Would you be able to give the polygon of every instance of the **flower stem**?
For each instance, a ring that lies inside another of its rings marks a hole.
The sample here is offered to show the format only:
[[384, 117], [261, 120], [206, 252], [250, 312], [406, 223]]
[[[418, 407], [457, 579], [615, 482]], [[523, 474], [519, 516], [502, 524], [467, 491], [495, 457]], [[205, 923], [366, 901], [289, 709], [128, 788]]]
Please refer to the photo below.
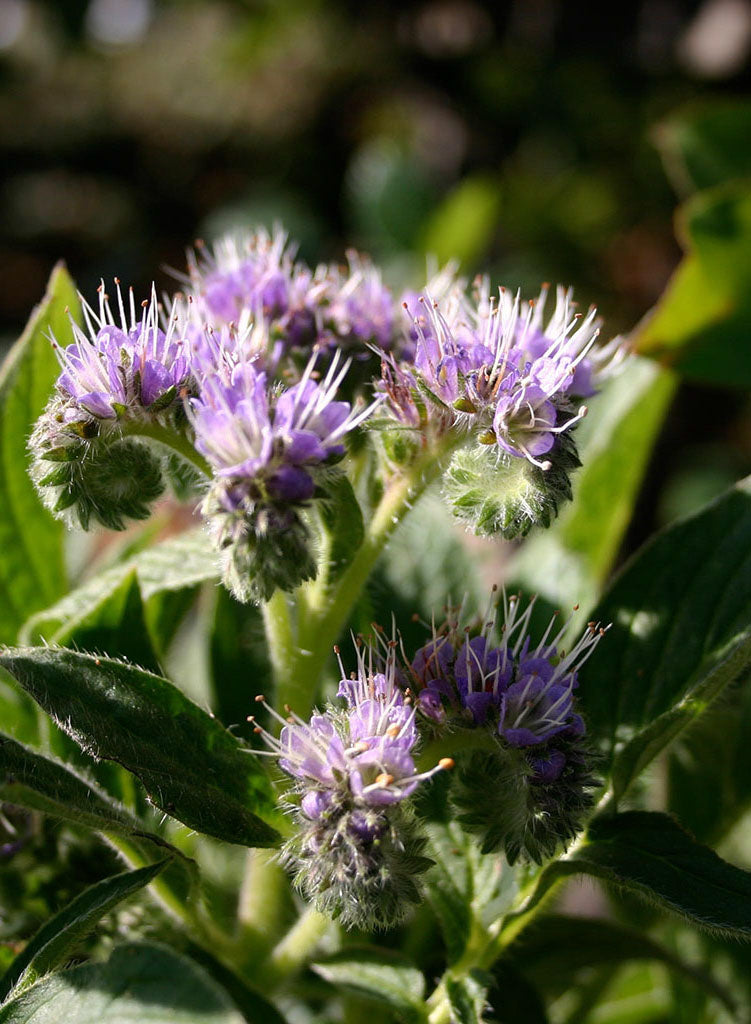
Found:
[[265, 962], [260, 967], [258, 976], [263, 978], [264, 986], [274, 987], [291, 975], [295, 973], [310, 960], [316, 949], [327, 933], [333, 926], [331, 919], [309, 906], [292, 928], [273, 950]]
[[403, 475], [392, 480], [386, 489], [371, 519], [361, 546], [344, 572], [331, 585], [320, 588], [310, 588], [305, 594], [305, 616], [301, 619], [297, 647], [292, 661], [278, 680], [278, 696], [280, 707], [289, 704], [303, 717], [310, 712], [321, 673], [334, 645], [339, 637], [366, 582], [392, 534], [413, 504], [439, 475], [443, 464], [442, 451], [432, 451], [416, 461]]
[[156, 422], [145, 422], [135, 421], [129, 424], [122, 424], [122, 433], [127, 436], [146, 438], [156, 442], [180, 456], [188, 462], [204, 476], [209, 479], [213, 476], [213, 472], [209, 464], [195, 448], [186, 435], [178, 431], [169, 429]]
[[242, 945], [241, 953], [244, 963], [250, 965], [267, 955], [270, 948], [281, 932], [283, 911], [288, 899], [288, 883], [286, 874], [277, 859], [276, 850], [252, 849], [247, 851], [245, 872], [238, 902], [238, 940]]

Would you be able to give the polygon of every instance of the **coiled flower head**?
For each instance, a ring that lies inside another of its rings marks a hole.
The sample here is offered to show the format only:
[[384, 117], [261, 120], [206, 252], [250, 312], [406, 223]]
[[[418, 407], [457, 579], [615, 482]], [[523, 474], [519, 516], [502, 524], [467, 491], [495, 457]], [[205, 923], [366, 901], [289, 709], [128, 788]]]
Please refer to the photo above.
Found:
[[277, 587], [288, 590], [316, 573], [303, 511], [331, 476], [333, 466], [344, 453], [344, 437], [370, 415], [376, 403], [357, 409], [335, 397], [348, 368], [336, 354], [320, 384], [313, 379], [317, 356], [310, 359], [300, 381], [285, 391], [269, 384], [266, 372], [255, 362], [226, 360], [200, 379], [200, 395], [191, 400], [188, 414], [195, 431], [196, 447], [215, 471], [215, 478], [201, 508], [216, 545], [222, 554], [225, 582], [240, 601], [267, 599]]
[[347, 703], [343, 709], [329, 705], [306, 722], [291, 712], [286, 720], [267, 707], [283, 726], [278, 739], [258, 725], [256, 730], [293, 783], [296, 834], [283, 851], [283, 858], [294, 873], [297, 886], [320, 908], [350, 926], [367, 928], [388, 927], [398, 922], [421, 897], [417, 876], [432, 863], [422, 854], [425, 842], [407, 803], [419, 784], [454, 763], [444, 758], [431, 771], [417, 772], [413, 755], [418, 739], [415, 710], [398, 685], [395, 648], [387, 647], [385, 658], [371, 647], [357, 647], [357, 671], [340, 682], [338, 694]]
[[[534, 645], [528, 631], [534, 600], [521, 613], [519, 597], [502, 595], [500, 624], [495, 600], [478, 629], [462, 628], [458, 614], [453, 613], [414, 656], [409, 669], [420, 712], [439, 729], [482, 729], [493, 740], [486, 749], [461, 763], [455, 798], [464, 813], [463, 822], [483, 834], [486, 850], [503, 846], [510, 862], [522, 854], [536, 862], [553, 852], [559, 843], [575, 835], [590, 800], [589, 793], [593, 783], [583, 742], [586, 729], [574, 703], [579, 671], [606, 631], [593, 621], [567, 653], [559, 647], [571, 620], [557, 628], [555, 615], [540, 640]], [[486, 798], [479, 800], [479, 788], [492, 782]]]

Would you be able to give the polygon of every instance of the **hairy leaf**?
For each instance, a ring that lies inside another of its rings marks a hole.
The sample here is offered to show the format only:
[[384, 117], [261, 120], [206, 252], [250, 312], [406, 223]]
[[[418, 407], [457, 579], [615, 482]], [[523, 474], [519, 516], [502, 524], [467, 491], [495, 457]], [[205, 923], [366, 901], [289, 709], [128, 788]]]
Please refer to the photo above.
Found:
[[427, 1011], [423, 999], [425, 983], [422, 973], [408, 959], [384, 949], [365, 947], [359, 948], [351, 947], [324, 961], [320, 961], [312, 965], [314, 971], [337, 988], [342, 988], [364, 997], [386, 1003], [399, 1020], [419, 1023], [427, 1020]]
[[216, 721], [187, 698], [167, 680], [124, 663], [61, 649], [15, 648], [1, 653], [0, 662], [63, 729], [89, 754], [121, 764], [140, 779], [155, 805], [195, 830], [226, 841], [251, 846], [272, 846], [278, 838], [276, 831], [259, 816], [278, 821], [268, 780], [258, 760], [242, 750], [237, 740]]
[[0, 1024], [40, 1024], [44, 1021], [72, 1024], [215, 1024], [246, 1024], [242, 1015], [233, 1005], [228, 995], [200, 968], [190, 960], [158, 945], [133, 943], [117, 947], [107, 962], [86, 964], [48, 977], [0, 1009]]

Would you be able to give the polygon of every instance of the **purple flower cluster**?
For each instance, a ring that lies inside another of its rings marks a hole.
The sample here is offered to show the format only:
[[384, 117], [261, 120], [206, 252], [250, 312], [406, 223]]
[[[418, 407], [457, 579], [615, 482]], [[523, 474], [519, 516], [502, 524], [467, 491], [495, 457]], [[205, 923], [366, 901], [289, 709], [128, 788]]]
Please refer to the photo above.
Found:
[[586, 413], [586, 407], [575, 404], [594, 393], [603, 371], [623, 356], [623, 346], [617, 338], [602, 348], [594, 347], [600, 330], [594, 308], [584, 317], [575, 312], [571, 291], [558, 288], [555, 310], [546, 324], [544, 317], [548, 288], [543, 288], [538, 299], [522, 311], [519, 296], [513, 297], [502, 288], [497, 299], [491, 298], [488, 283], [483, 280], [476, 289], [473, 302], [442, 282], [445, 297], [440, 304], [429, 297], [411, 298], [404, 304], [411, 321], [410, 331], [414, 341], [414, 356], [411, 362], [390, 357], [384, 359], [384, 387], [397, 420], [416, 427], [428, 416], [441, 432], [457, 427], [467, 430], [482, 444], [495, 446], [508, 456], [523, 458], [542, 469], [550, 469], [550, 462], [543, 457], [553, 449], [557, 435], [572, 428]]
[[593, 622], [567, 653], [559, 648], [569, 623], [564, 623], [552, 637], [556, 621], [555, 615], [538, 644], [534, 647], [527, 631], [534, 601], [521, 614], [518, 597], [503, 598], [503, 622], [498, 631], [495, 608], [487, 615], [477, 636], [460, 629], [458, 617], [449, 619], [415, 655], [409, 668], [421, 713], [437, 724], [449, 719], [473, 727], [491, 726], [510, 748], [535, 748], [534, 768], [540, 781], [555, 781], [565, 766], [565, 754], [546, 745], [555, 738], [575, 740], [584, 735], [584, 723], [574, 708], [574, 692], [578, 684], [577, 673], [606, 631]]
[[307, 723], [291, 712], [286, 720], [266, 705], [267, 711], [283, 725], [278, 739], [259, 726], [255, 730], [264, 740], [284, 771], [293, 779], [302, 796], [300, 810], [308, 820], [317, 821], [344, 803], [356, 811], [350, 822], [362, 839], [374, 839], [383, 824], [381, 817], [367, 814], [369, 809], [384, 809], [412, 795], [420, 782], [453, 765], [450, 759], [443, 759], [430, 771], [417, 773], [413, 753], [418, 740], [415, 709], [398, 684], [398, 674], [393, 647], [384, 658], [376, 657], [372, 649], [357, 648], [358, 670], [348, 678], [342, 678], [337, 695], [346, 700], [346, 710], [329, 707], [323, 714], [315, 713]]
[[296, 504], [309, 500], [314, 494], [316, 470], [344, 454], [343, 438], [369, 415], [374, 405], [354, 411], [349, 403], [336, 400], [336, 394], [349, 365], [340, 365], [339, 354], [335, 354], [322, 381], [313, 381], [317, 356], [311, 358], [299, 382], [282, 391], [273, 386], [257, 362], [232, 359], [226, 346], [209, 373], [203, 365], [198, 376], [200, 394], [189, 402], [189, 416], [195, 431], [195, 445], [215, 471], [219, 481], [227, 485], [224, 492], [230, 504], [246, 496], [250, 487], [256, 499], [286, 502]]
[[354, 252], [348, 253], [348, 270], [344, 271], [335, 265], [320, 265], [314, 271], [295, 257], [295, 247], [290, 245], [285, 234], [277, 229], [271, 235], [263, 230], [221, 238], [210, 251], [202, 246], [198, 255], [192, 253], [189, 261], [190, 285], [203, 318], [215, 324], [237, 323], [244, 315], [250, 314], [257, 325], [263, 325], [273, 359], [278, 359], [281, 351], [344, 348], [366, 356], [371, 345], [387, 351], [393, 343], [396, 319], [394, 297], [383, 283], [378, 268]]
[[116, 281], [118, 314], [114, 314], [103, 284], [99, 287], [99, 308], [97, 312], [84, 302], [83, 311], [88, 334], [71, 320], [74, 342], [63, 348], [53, 337], [53, 344], [62, 368], [57, 384], [58, 391], [86, 414], [101, 420], [111, 420], [161, 411], [180, 400], [191, 379], [189, 347], [182, 330], [184, 323], [179, 304], [175, 302], [168, 314], [162, 314], [154, 289], [149, 300], [137, 311], [133, 291], [129, 290], [129, 308], [127, 313], [120, 286]]

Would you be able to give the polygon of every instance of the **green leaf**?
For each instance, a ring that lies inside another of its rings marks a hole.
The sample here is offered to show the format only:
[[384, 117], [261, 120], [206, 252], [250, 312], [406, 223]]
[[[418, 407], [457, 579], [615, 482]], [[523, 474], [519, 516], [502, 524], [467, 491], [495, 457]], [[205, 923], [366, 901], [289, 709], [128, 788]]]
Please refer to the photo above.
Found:
[[590, 825], [586, 842], [570, 854], [549, 866], [540, 875], [533, 895], [518, 916], [528, 914], [558, 881], [574, 874], [590, 875], [635, 894], [661, 909], [673, 912], [708, 930], [742, 938], [751, 938], [751, 874], [724, 861], [713, 851], [695, 841], [674, 819], [664, 813], [633, 811], [594, 819]]
[[689, 964], [642, 932], [610, 920], [552, 914], [538, 917], [505, 951], [503, 959], [508, 959], [551, 999], [573, 988], [578, 973], [603, 965], [619, 966], [627, 961], [638, 960], [662, 962], [720, 1000], [732, 1011], [736, 1005], [727, 991], [706, 972]]
[[751, 345], [748, 340], [751, 333], [751, 184], [746, 181], [735, 181], [697, 194], [682, 207], [679, 214], [678, 229], [686, 254], [658, 304], [636, 333], [635, 342], [638, 351], [673, 367], [687, 377], [708, 383], [746, 389], [751, 385]]
[[613, 564], [628, 525], [653, 445], [675, 389], [675, 378], [646, 360], [632, 358], [592, 401], [589, 415], [576, 431], [582, 467], [574, 476], [574, 501], [564, 507], [551, 527], [532, 536], [520, 549], [509, 570], [512, 588], [518, 584], [526, 591], [537, 593], [555, 607], [570, 607], [578, 603], [587, 609], [592, 607]]
[[259, 815], [278, 822], [269, 781], [258, 760], [242, 749], [237, 740], [214, 719], [189, 700], [167, 680], [124, 663], [61, 649], [15, 648], [1, 653], [0, 662], [68, 735], [89, 754], [121, 764], [140, 779], [155, 805], [195, 830], [229, 842], [252, 846], [273, 846], [279, 835]]
[[364, 537], [364, 527], [361, 509], [348, 478], [341, 472], [326, 487], [326, 498], [319, 503], [320, 516], [323, 529], [323, 539], [321, 561], [321, 575], [328, 585], [335, 582], [347, 568], [360, 547]]
[[436, 259], [439, 265], [456, 260], [464, 266], [471, 266], [481, 259], [494, 236], [500, 212], [501, 190], [498, 181], [485, 175], [466, 176], [434, 211], [424, 228], [421, 247], [428, 256]]
[[673, 114], [655, 128], [654, 137], [667, 171], [678, 191], [686, 193], [711, 187], [733, 179], [751, 177], [751, 105], [746, 101], [713, 101], [698, 105], [693, 105]]
[[45, 297], [33, 313], [23, 335], [9, 353], [0, 372], [0, 491], [3, 495], [0, 511], [0, 549], [3, 553], [0, 569], [0, 641], [13, 642], [21, 625], [30, 614], [56, 600], [67, 588], [63, 555], [63, 529], [41, 505], [28, 474], [27, 439], [36, 420], [42, 412], [59, 372], [59, 366], [48, 336], [50, 330], [63, 339], [70, 330], [65, 310], [68, 306], [75, 313], [79, 307], [74, 285], [63, 265], [58, 263], [52, 274]]
[[0, 1009], [0, 1024], [39, 1024], [63, 1021], [67, 1024], [208, 1024], [247, 1024], [226, 993], [200, 968], [190, 960], [158, 945], [133, 943], [117, 947], [107, 962], [86, 964], [48, 977]]
[[493, 978], [475, 968], [462, 978], [446, 977], [446, 990], [451, 1012], [452, 1024], [483, 1024], [484, 1018], [484, 1011], [487, 1005], [487, 992]]
[[668, 762], [667, 787], [667, 807], [696, 838], [712, 846], [716, 845], [751, 806], [751, 745], [748, 740], [751, 735], [751, 688], [746, 681], [735, 687], [690, 729], [671, 750]]
[[625, 567], [592, 615], [596, 621], [614, 624], [580, 674], [579, 701], [590, 731], [606, 748], [613, 763], [613, 785], [616, 798], [624, 792], [632, 780], [667, 744], [704, 712], [712, 700], [741, 674], [751, 654], [751, 480], [746, 480], [694, 515], [676, 523], [650, 540]]
[[455, 823], [441, 824], [432, 823], [428, 828], [430, 839], [429, 854], [435, 863], [425, 877], [428, 899], [439, 921], [446, 946], [449, 964], [461, 957], [472, 936], [474, 927], [488, 924], [502, 913], [511, 896], [506, 890], [513, 887], [513, 872], [503, 869], [503, 861], [495, 854], [485, 855], [480, 852], [478, 843]]
[[492, 970], [493, 988], [490, 993], [490, 999], [496, 1019], [502, 1024], [547, 1024], [548, 1018], [544, 1004], [537, 990], [514, 965], [505, 960], [500, 960]]
[[141, 831], [139, 824], [133, 817], [90, 781], [70, 768], [32, 750], [7, 736], [0, 734], [0, 800], [39, 811], [95, 830], [122, 833], [128, 835]]
[[[211, 704], [222, 722], [228, 725], [246, 727], [245, 719], [247, 714], [249, 694], [268, 693], [273, 686], [273, 679], [269, 661], [261, 609], [257, 606], [240, 604], [223, 586], [215, 590], [215, 602], [210, 630], [209, 645], [212, 695]], [[249, 736], [251, 727], [247, 726]]]
[[132, 569], [114, 589], [107, 594], [97, 605], [75, 618], [70, 619], [49, 639], [52, 644], [80, 649], [93, 653], [105, 653], [113, 657], [122, 657], [144, 668], [159, 672], [158, 660], [151, 643], [145, 619], [145, 614], [136, 572]]
[[423, 1001], [425, 981], [421, 972], [410, 960], [388, 950], [372, 947], [351, 947], [327, 959], [312, 965], [313, 970], [331, 984], [366, 998], [387, 1004], [398, 1018], [409, 1023], [419, 1024], [427, 1020], [427, 1011]]
[[[51, 606], [31, 617], [24, 626], [21, 636], [22, 643], [50, 642], [70, 622], [80, 621], [90, 614], [130, 576], [135, 572], [143, 599], [148, 609], [151, 602], [163, 594], [183, 591], [205, 581], [218, 579], [219, 574], [215, 555], [206, 536], [201, 530], [187, 532], [138, 552], [125, 560], [101, 572]], [[147, 617], [153, 622], [152, 617], [157, 610], [147, 611]]]
[[43, 925], [12, 963], [0, 980], [0, 1001], [6, 1001], [11, 994], [18, 995], [44, 975], [49, 973], [62, 964], [73, 952], [78, 944], [93, 930], [100, 919], [116, 906], [151, 882], [167, 864], [169, 860], [165, 859], [134, 871], [127, 871], [99, 882], [78, 895], [70, 904]]

